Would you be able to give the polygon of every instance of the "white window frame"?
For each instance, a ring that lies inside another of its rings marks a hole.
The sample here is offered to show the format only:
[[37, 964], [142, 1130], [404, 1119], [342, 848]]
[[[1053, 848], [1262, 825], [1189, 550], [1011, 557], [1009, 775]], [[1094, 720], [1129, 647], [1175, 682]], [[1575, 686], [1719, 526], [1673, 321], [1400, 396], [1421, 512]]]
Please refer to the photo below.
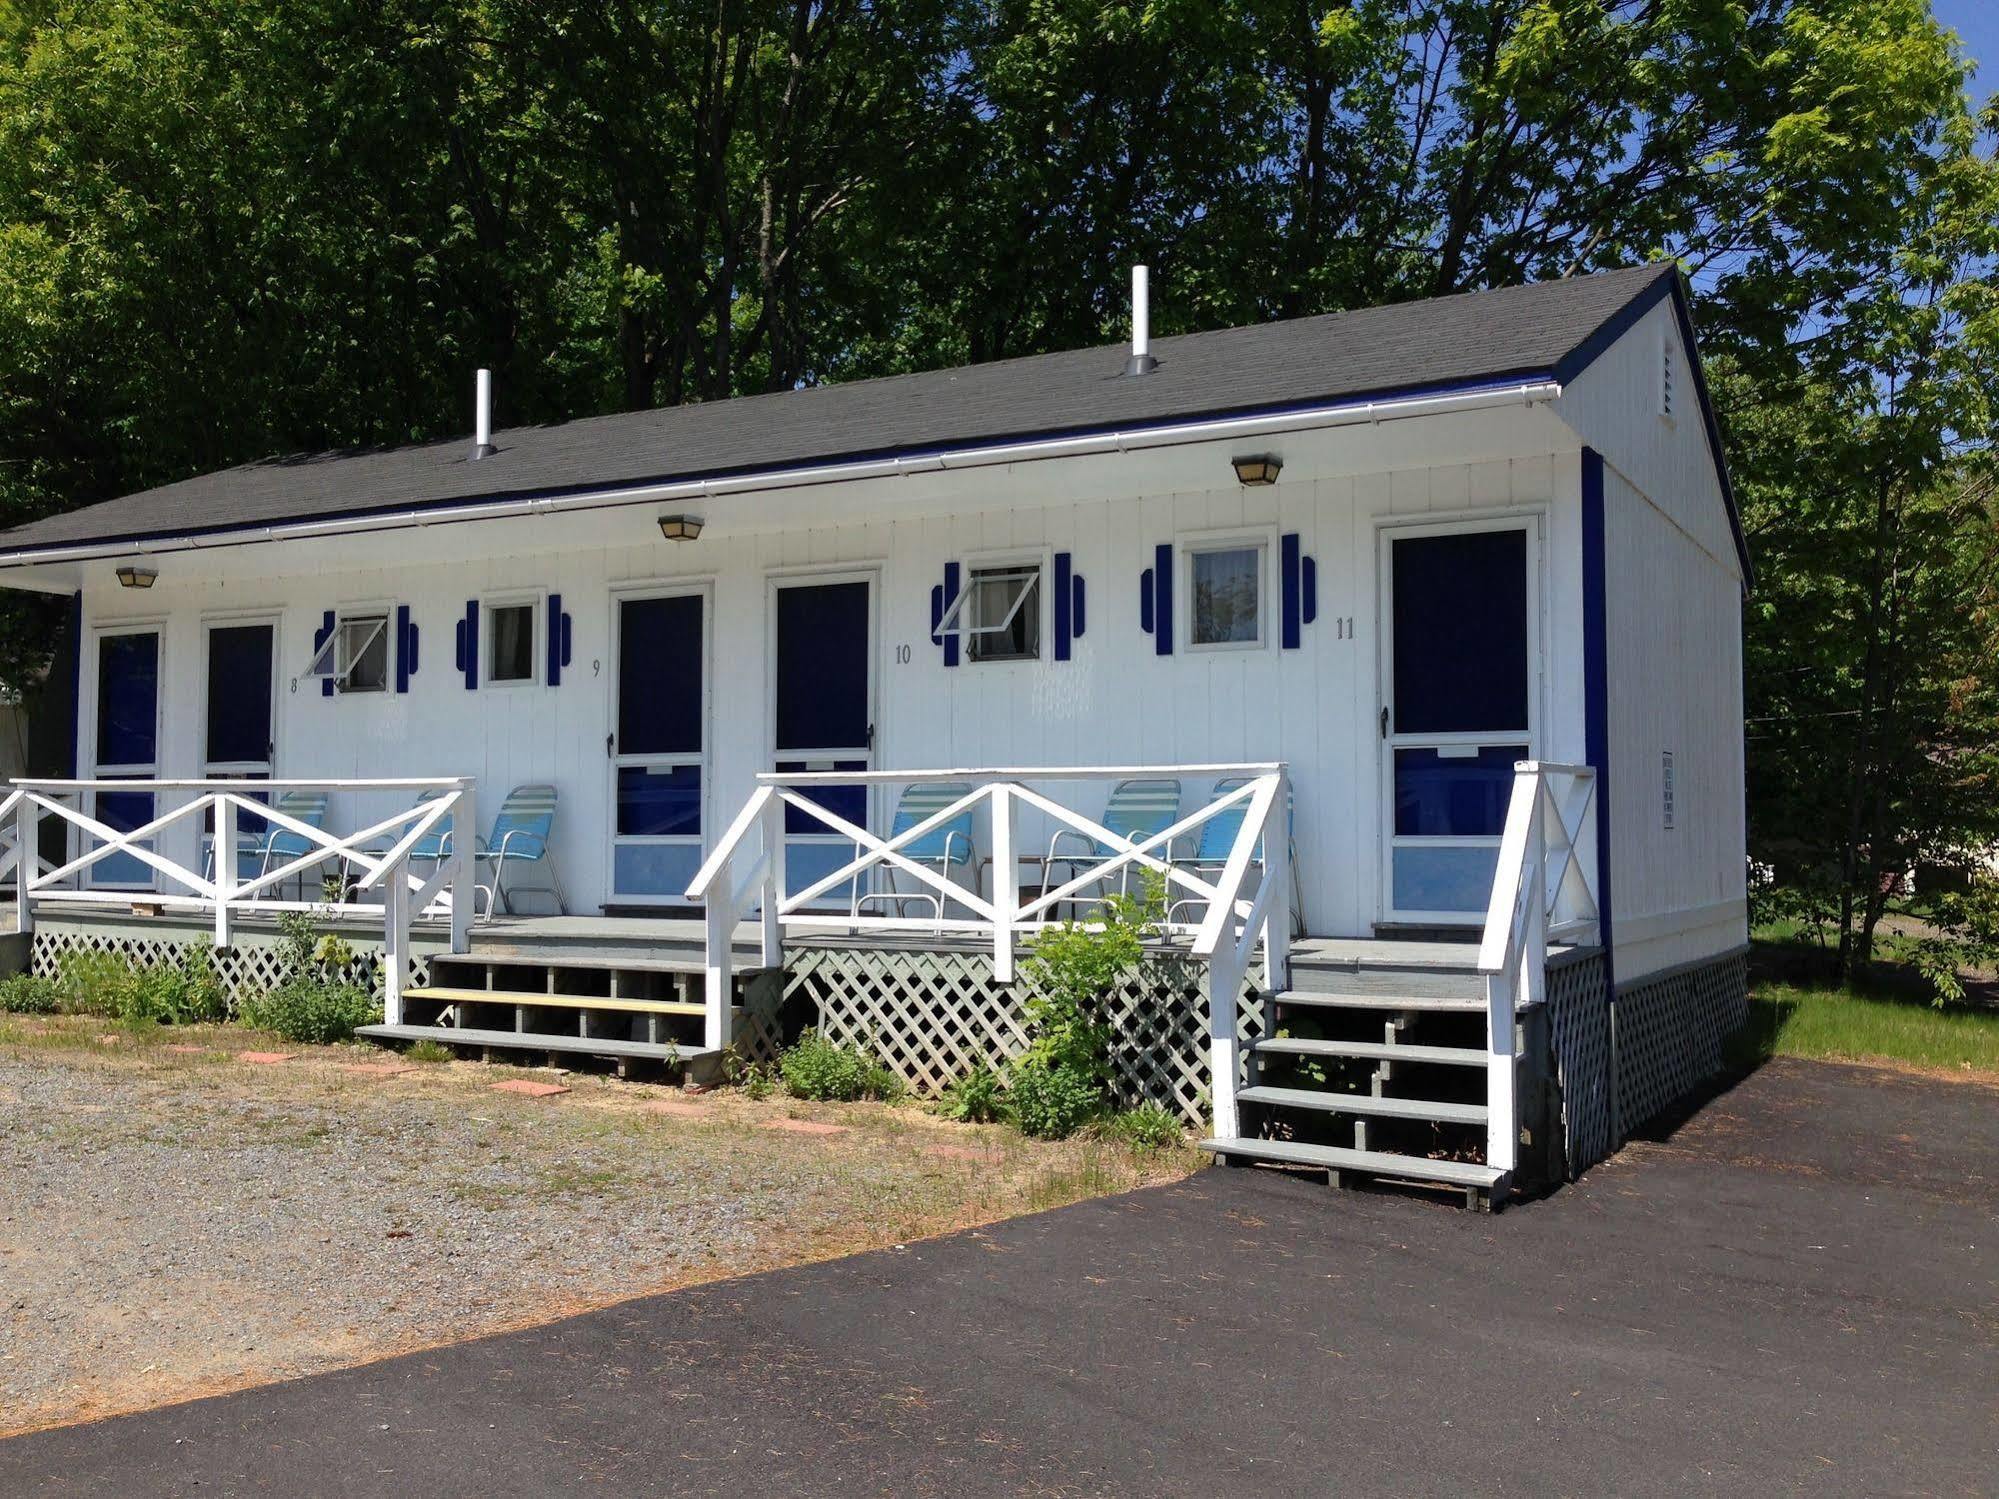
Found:
[[[967, 558], [962, 563], [966, 577], [957, 596], [948, 603], [933, 635], [938, 639], [957, 638], [964, 642], [964, 663], [991, 666], [1029, 666], [1042, 662], [1050, 625], [1046, 616], [1048, 590], [1044, 583], [1052, 565], [1046, 553], [1011, 553]], [[967, 622], [966, 616], [983, 574], [1025, 573], [1032, 569], [1033, 579], [1018, 592], [1003, 618], [997, 623]], [[974, 653], [975, 637], [1006, 633], [1025, 607], [1035, 609], [1035, 651], [1030, 655], [982, 657]]]
[[[333, 680], [336, 696], [369, 695], [392, 692], [395, 674], [397, 642], [390, 635], [395, 615], [393, 604], [353, 604], [336, 608], [333, 632], [315, 653], [303, 676], [310, 680]], [[367, 635], [354, 656], [343, 660], [348, 625], [371, 619], [380, 621], [378, 633], [384, 642], [384, 668], [382, 686], [352, 687], [349, 678], [359, 658], [374, 642], [376, 634]]]
[[[480, 599], [480, 682], [482, 686], [498, 689], [518, 689], [539, 687], [544, 683], [545, 669], [547, 613], [545, 592], [515, 592]], [[493, 637], [496, 611], [501, 609], [526, 607], [531, 610], [530, 672], [526, 678], [499, 679], [493, 672], [494, 656]]]
[[[1272, 642], [1273, 582], [1272, 560], [1278, 542], [1275, 528], [1191, 533], [1180, 538], [1176, 550], [1179, 576], [1175, 593], [1175, 629], [1184, 649], [1190, 653], [1232, 653], [1267, 650]], [[1195, 643], [1195, 557], [1201, 555], [1254, 549], [1257, 555], [1257, 635], [1254, 640]]]

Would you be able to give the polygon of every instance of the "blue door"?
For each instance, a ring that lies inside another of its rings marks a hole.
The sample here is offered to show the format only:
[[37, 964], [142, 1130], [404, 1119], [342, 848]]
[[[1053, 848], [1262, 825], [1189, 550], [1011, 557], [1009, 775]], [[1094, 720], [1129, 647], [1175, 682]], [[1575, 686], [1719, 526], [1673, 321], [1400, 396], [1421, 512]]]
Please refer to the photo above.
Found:
[[1534, 754], [1538, 676], [1536, 570], [1537, 526], [1529, 519], [1487, 525], [1385, 531], [1385, 652], [1381, 734], [1387, 810], [1385, 916], [1394, 921], [1469, 923], [1482, 918], [1488, 903], [1516, 762]]
[[[779, 772], [864, 771], [872, 767], [874, 733], [872, 671], [873, 606], [871, 578], [780, 582], [774, 586], [773, 765]], [[786, 893], [795, 893], [838, 869], [854, 857], [854, 843], [829, 833], [823, 824], [794, 808], [787, 810]], [[869, 799], [866, 784], [815, 784], [807, 794], [836, 815], [863, 827], [868, 825]], [[818, 904], [845, 909], [852, 893], [845, 883], [825, 893]]]
[[634, 904], [685, 905], [684, 889], [699, 868], [705, 822], [707, 665], [705, 645], [708, 599], [705, 590], [618, 597], [614, 602], [616, 634], [616, 703], [609, 749], [612, 768], [614, 818], [611, 887], [615, 901]]
[[[97, 683], [94, 731], [94, 776], [99, 779], [151, 779], [158, 775], [160, 637], [156, 629], [103, 631], [97, 636]], [[96, 792], [91, 812], [99, 821], [120, 832], [128, 832], [153, 820], [157, 801], [151, 791], [115, 792]], [[89, 867], [90, 883], [113, 888], [152, 888], [154, 881], [152, 868], [132, 855], [117, 852]]]

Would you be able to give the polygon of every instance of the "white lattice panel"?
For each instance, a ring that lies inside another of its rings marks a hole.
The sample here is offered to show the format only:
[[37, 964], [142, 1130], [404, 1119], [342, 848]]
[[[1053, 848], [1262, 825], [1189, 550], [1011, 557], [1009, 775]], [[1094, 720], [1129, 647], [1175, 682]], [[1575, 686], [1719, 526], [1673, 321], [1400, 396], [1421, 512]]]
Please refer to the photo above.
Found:
[[[1001, 1068], [1023, 1053], [1029, 1040], [1025, 1009], [1032, 992], [1024, 983], [1003, 987], [994, 981], [989, 953], [811, 947], [793, 954], [786, 978], [785, 997], [801, 996], [813, 1006], [815, 1026], [830, 1040], [872, 1051], [916, 1093], [934, 1095], [976, 1067]], [[1152, 1100], [1196, 1125], [1205, 1124], [1209, 1110], [1207, 1014], [1198, 966], [1153, 964], [1130, 979], [1110, 1003], [1114, 1083], [1121, 1106]], [[1249, 989], [1238, 1011], [1238, 1029], [1244, 1040], [1252, 1039], [1261, 1023], [1261, 998]]]
[[[42, 977], [57, 978], [64, 955], [81, 952], [109, 953], [136, 967], [175, 964], [192, 944], [182, 939], [141, 937], [121, 932], [95, 932], [37, 926], [31, 942], [30, 971]], [[244, 943], [226, 952], [212, 953], [212, 965], [232, 1008], [245, 998], [263, 994], [285, 978], [281, 949], [274, 945], [255, 945]], [[380, 949], [354, 944], [356, 955], [343, 977], [377, 993], [381, 992]], [[427, 982], [431, 959], [426, 954], [411, 955], [407, 982], [413, 986]]]

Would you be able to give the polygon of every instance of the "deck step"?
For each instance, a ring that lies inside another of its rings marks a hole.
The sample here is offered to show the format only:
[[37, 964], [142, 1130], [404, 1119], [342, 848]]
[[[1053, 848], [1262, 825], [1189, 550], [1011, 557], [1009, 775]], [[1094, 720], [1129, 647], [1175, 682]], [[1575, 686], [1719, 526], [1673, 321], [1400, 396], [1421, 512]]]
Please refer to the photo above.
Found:
[[[678, 974], [700, 974], [706, 970], [700, 958], [679, 959], [652, 957], [623, 958], [586, 952], [573, 957], [522, 954], [514, 952], [487, 952], [475, 948], [470, 953], [437, 953], [432, 960], [433, 964], [480, 966], [572, 969], [598, 971], [621, 971]], [[745, 972], [743, 965], [736, 965], [737, 973]]]
[[589, 1038], [566, 1035], [405, 1024], [379, 1024], [360, 1027], [355, 1034], [368, 1039], [404, 1041], [433, 1040], [447, 1045], [478, 1046], [534, 1052], [562, 1052], [604, 1057], [686, 1062], [714, 1054], [710, 1048], [635, 1042], [609, 1038]]
[[1422, 1063], [1484, 1068], [1489, 1054], [1482, 1048], [1460, 1048], [1304, 1038], [1258, 1038], [1252, 1045], [1253, 1050], [1261, 1053]]
[[1488, 1008], [1483, 997], [1396, 994], [1340, 993], [1292, 989], [1265, 995], [1267, 999], [1286, 1007], [1463, 1013], [1481, 1014]]
[[1487, 1190], [1501, 1183], [1505, 1173], [1485, 1164], [1438, 1160], [1414, 1156], [1285, 1141], [1237, 1138], [1203, 1140], [1199, 1147], [1219, 1156], [1243, 1158], [1290, 1165]]
[[1239, 1102], [1333, 1113], [1400, 1119], [1483, 1125], [1489, 1114], [1484, 1105], [1375, 1096], [1331, 1091], [1257, 1085], [1238, 1092]]
[[706, 1007], [701, 1002], [629, 999], [600, 996], [578, 996], [538, 991], [492, 990], [466, 987], [426, 986], [404, 990], [405, 999], [422, 999], [447, 1003], [473, 1003], [530, 1006], [685, 1016], [705, 1015]]

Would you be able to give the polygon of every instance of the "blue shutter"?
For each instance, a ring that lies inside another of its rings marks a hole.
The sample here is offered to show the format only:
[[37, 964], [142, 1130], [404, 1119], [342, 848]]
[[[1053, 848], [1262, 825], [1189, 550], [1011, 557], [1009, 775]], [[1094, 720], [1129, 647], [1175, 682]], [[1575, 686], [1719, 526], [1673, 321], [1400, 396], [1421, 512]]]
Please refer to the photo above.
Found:
[[458, 666], [463, 673], [466, 690], [475, 690], [478, 684], [479, 636], [479, 606], [477, 600], [469, 600], [465, 607], [465, 616], [458, 626]]
[[562, 595], [550, 594], [548, 598], [548, 616], [546, 678], [547, 685], [560, 685], [562, 669], [570, 663], [570, 618], [562, 609]]
[[1058, 551], [1053, 558], [1053, 611], [1055, 635], [1053, 657], [1057, 662], [1071, 660], [1071, 553]]
[[1302, 620], [1307, 626], [1317, 619], [1316, 560], [1308, 555], [1302, 559]]
[[1154, 595], [1154, 637], [1156, 654], [1163, 656], [1173, 654], [1174, 615], [1173, 606], [1173, 573], [1174, 567], [1173, 548], [1169, 542], [1156, 545], [1153, 573]]
[[1281, 617], [1281, 646], [1285, 650], [1299, 649], [1302, 638], [1302, 625], [1311, 623], [1317, 615], [1315, 559], [1302, 555], [1300, 534], [1286, 533], [1280, 539]]
[[1082, 575], [1074, 574], [1072, 581], [1072, 599], [1071, 610], [1072, 638], [1081, 639], [1085, 632], [1085, 581]]
[[409, 605], [398, 605], [395, 612], [397, 658], [395, 684], [397, 694], [406, 694], [409, 689], [409, 680], [418, 670], [417, 648], [418, 630], [411, 620]]
[[1140, 589], [1140, 622], [1142, 631], [1149, 634], [1155, 631], [1154, 606], [1155, 600], [1154, 569], [1148, 568], [1142, 571]]
[[956, 597], [960, 588], [960, 564], [954, 560], [945, 564], [941, 588], [933, 587], [931, 597], [931, 637], [934, 643], [941, 643], [944, 667], [955, 667], [959, 661], [959, 637], [955, 634], [943, 637], [940, 642], [938, 632], [945, 611]]
[[[314, 634], [314, 653], [315, 659], [319, 651], [333, 635], [336, 627], [336, 611], [328, 610], [323, 613], [323, 622], [321, 628]], [[322, 678], [321, 695], [329, 698], [335, 694], [335, 681], [331, 674]]]

